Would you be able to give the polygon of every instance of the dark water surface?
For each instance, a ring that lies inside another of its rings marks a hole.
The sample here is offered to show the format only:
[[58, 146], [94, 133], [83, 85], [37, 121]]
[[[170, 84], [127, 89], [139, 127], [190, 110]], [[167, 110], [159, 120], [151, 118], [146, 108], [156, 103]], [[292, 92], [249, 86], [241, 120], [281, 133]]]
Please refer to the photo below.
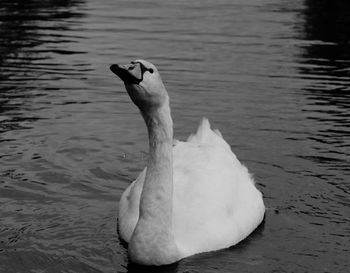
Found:
[[158, 65], [170, 94], [176, 137], [182, 139], [194, 131], [201, 117], [205, 116], [220, 130], [239, 158], [254, 174], [268, 207], [265, 223], [243, 243], [230, 249], [189, 257], [164, 272], [348, 272], [350, 262], [350, 1], [272, 0], [253, 1], [205, 0], [180, 1], [160, 0], [139, 1], [95, 0], [0, 0], [0, 272], [132, 272], [136, 269], [128, 265], [127, 254], [116, 233], [117, 202], [123, 191], [144, 166], [147, 154], [147, 138], [145, 126], [137, 110], [127, 96], [121, 83], [108, 69], [110, 64], [144, 57]]

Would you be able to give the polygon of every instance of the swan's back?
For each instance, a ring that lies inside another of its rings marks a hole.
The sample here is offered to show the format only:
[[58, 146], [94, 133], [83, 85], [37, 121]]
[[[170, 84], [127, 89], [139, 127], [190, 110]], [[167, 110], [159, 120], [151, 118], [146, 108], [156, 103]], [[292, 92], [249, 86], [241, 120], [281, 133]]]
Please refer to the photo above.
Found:
[[220, 131], [211, 131], [208, 119], [203, 119], [196, 134], [190, 136], [187, 142], [179, 142], [174, 148], [174, 204], [173, 209], [174, 215], [173, 222], [175, 239], [180, 249], [187, 255], [224, 248], [236, 244], [250, 234], [262, 221], [264, 213], [264, 207], [261, 194], [255, 187], [254, 182], [245, 167], [240, 163], [232, 152], [229, 146], [222, 137]]
[[[227, 144], [219, 131], [211, 130], [207, 119], [202, 119], [196, 134], [191, 135], [186, 142], [178, 141], [173, 149], [173, 177], [174, 181], [173, 206], [173, 229], [175, 241], [181, 254], [185, 257], [197, 253], [225, 248], [235, 244], [247, 237], [262, 221], [265, 210], [261, 194], [256, 188], [253, 181], [246, 168], [240, 163]], [[123, 240], [129, 241], [138, 219], [140, 197], [145, 177], [146, 169], [137, 178], [127, 189], [122, 196], [119, 207], [119, 231]]]

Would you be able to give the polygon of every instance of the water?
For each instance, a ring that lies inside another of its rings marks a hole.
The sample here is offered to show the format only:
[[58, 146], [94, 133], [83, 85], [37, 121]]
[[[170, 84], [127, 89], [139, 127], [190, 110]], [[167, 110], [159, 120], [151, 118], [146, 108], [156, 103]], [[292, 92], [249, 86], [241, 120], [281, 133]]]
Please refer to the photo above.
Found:
[[1, 206], [0, 235], [0, 272], [130, 272], [138, 270], [128, 264], [126, 248], [120, 242], [116, 232], [117, 203], [123, 191], [144, 166], [147, 156], [147, 135], [142, 119], [124, 91], [123, 84], [108, 70], [111, 63], [125, 63], [136, 58], [148, 59], [158, 66], [170, 94], [176, 138], [183, 139], [195, 129], [201, 117], [205, 116], [220, 130], [239, 158], [254, 174], [267, 206], [265, 223], [246, 240], [233, 248], [188, 258], [163, 272], [347, 272], [350, 265], [349, 227], [350, 217], [349, 181], [350, 173], [350, 8], [349, 1], [292, 1], [282, 0], [213, 1], [197, 0], [187, 1], [45, 0], [1, 0], [0, 7], [0, 201]]

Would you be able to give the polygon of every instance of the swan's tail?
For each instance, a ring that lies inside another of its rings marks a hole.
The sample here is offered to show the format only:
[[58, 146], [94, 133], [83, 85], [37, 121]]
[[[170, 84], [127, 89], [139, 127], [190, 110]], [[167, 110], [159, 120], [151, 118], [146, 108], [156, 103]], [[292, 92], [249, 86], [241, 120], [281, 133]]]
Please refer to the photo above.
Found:
[[[222, 142], [223, 138], [221, 132], [217, 129], [212, 130], [208, 119], [206, 118], [202, 118], [199, 125], [196, 133], [192, 134], [188, 137], [187, 141], [190, 142], [195, 143], [193, 142], [202, 143], [211, 143], [215, 142], [219, 137]], [[226, 145], [228, 144], [224, 141]]]
[[187, 140], [189, 142], [202, 142], [200, 143], [206, 142], [203, 140], [207, 139], [208, 135], [210, 132], [211, 131], [210, 126], [209, 120], [206, 118], [202, 118], [202, 120], [201, 120], [196, 133], [190, 135]]

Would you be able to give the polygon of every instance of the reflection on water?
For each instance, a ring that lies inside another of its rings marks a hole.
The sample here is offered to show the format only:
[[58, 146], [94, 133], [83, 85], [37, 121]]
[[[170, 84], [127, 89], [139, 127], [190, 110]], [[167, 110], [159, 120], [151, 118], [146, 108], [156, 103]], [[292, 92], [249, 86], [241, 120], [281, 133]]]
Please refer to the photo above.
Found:
[[39, 1], [34, 0], [22, 1], [9, 1], [3, 0], [0, 5], [0, 79], [1, 83], [0, 88], [0, 112], [4, 115], [0, 121], [0, 130], [4, 131], [28, 128], [30, 123], [41, 118], [34, 114], [37, 106], [30, 101], [36, 97], [45, 96], [47, 91], [56, 91], [58, 90], [47, 85], [47, 80], [57, 80], [59, 74], [67, 75], [71, 69], [65, 66], [60, 63], [60, 55], [71, 54], [75, 52], [68, 51], [63, 47], [74, 42], [74, 40], [61, 34], [71, 29], [72, 22], [65, 22], [73, 18], [79, 18], [84, 15], [79, 9], [81, 6], [81, 1]]
[[237, 155], [254, 174], [268, 208], [264, 225], [242, 243], [226, 250], [190, 257], [173, 266], [159, 269], [165, 272], [346, 272], [349, 266], [349, 182], [350, 126], [349, 122], [350, 40], [350, 5], [347, 0], [293, 1], [265, 0], [261, 1], [197, 0], [192, 1], [56, 0], [35, 1], [1, 0], [0, 8], [0, 272], [138, 272], [141, 268], [128, 264], [126, 250], [115, 233], [117, 202], [122, 192], [143, 167], [147, 157], [146, 131], [140, 116], [125, 94], [123, 85], [108, 71], [109, 64], [142, 57], [156, 63], [161, 71], [171, 98], [176, 137], [182, 139], [195, 129], [201, 116], [207, 116], [223, 133]]
[[[349, 46], [350, 38], [350, 29], [346, 27], [350, 22], [350, 4], [347, 0], [334, 2], [330, 1], [306, 1], [306, 9], [302, 12], [305, 21], [303, 37], [309, 42], [302, 46], [301, 62], [306, 65], [300, 68], [301, 75], [308, 79], [308, 84], [303, 88], [307, 99], [307, 103], [302, 110], [304, 111], [311, 123], [313, 132], [309, 137], [315, 152], [306, 157], [325, 167], [328, 175], [333, 178], [326, 180], [345, 193], [349, 192], [349, 187], [344, 176], [350, 174], [349, 163], [349, 142], [348, 137], [350, 133], [350, 50]], [[344, 181], [334, 181], [333, 177], [341, 176], [342, 172]]]

